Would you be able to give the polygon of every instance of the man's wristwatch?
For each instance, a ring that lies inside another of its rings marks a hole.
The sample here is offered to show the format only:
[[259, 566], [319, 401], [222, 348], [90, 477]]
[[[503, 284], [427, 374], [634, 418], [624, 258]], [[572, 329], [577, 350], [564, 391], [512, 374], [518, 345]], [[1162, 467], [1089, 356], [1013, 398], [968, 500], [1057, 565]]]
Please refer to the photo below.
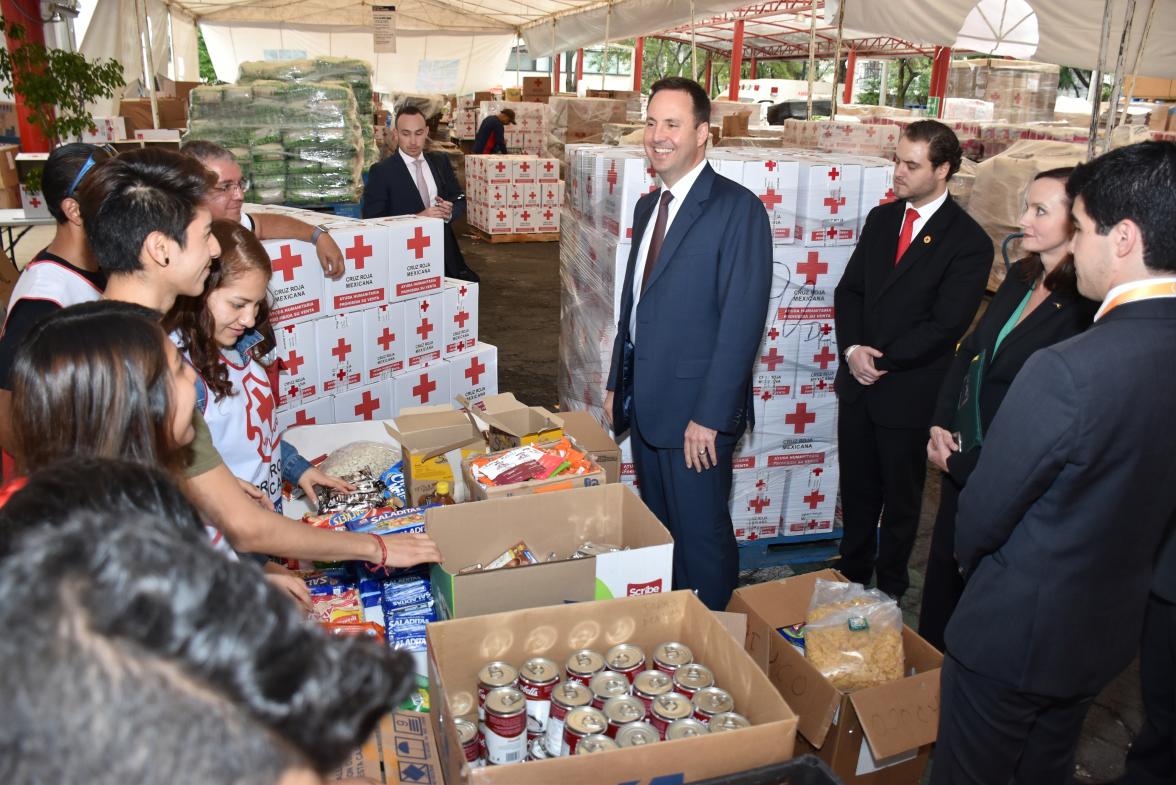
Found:
[[310, 242], [312, 245], [316, 244], [320, 236], [329, 232], [328, 228], [322, 225], [317, 225], [311, 235]]

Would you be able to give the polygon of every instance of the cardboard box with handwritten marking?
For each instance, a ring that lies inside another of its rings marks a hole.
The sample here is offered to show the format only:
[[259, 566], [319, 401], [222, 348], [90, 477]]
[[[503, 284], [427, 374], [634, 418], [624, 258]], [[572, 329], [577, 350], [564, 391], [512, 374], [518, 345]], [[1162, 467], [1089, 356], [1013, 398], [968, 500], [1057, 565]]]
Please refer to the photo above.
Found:
[[830, 569], [736, 590], [727, 610], [748, 615], [747, 650], [793, 709], [799, 714], [800, 752], [812, 748], [847, 785], [904, 785], [920, 781], [937, 735], [940, 697], [939, 681], [943, 655], [905, 625], [903, 633], [906, 678], [851, 693], [843, 693], [826, 680], [814, 666], [778, 633], [778, 628], [804, 622], [816, 579], [845, 580], [840, 574]]

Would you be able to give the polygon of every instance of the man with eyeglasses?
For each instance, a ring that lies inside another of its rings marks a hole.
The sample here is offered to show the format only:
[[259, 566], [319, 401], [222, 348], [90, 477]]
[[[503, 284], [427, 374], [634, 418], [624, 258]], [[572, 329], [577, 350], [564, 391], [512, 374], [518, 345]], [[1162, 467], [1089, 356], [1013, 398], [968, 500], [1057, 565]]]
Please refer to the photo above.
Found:
[[181, 152], [198, 160], [217, 175], [218, 181], [209, 194], [208, 205], [214, 219], [225, 219], [240, 222], [262, 240], [291, 239], [314, 243], [324, 273], [328, 278], [339, 279], [345, 271], [342, 251], [324, 228], [306, 223], [290, 216], [271, 213], [244, 214], [242, 208], [249, 185], [231, 152], [218, 144], [201, 140], [194, 140], [183, 145]]
[[7, 450], [10, 444], [11, 412], [10, 372], [15, 354], [30, 329], [44, 317], [64, 307], [100, 299], [106, 285], [106, 279], [89, 250], [84, 231], [79, 206], [74, 194], [82, 180], [95, 166], [116, 154], [111, 148], [78, 143], [59, 146], [49, 155], [42, 173], [42, 191], [49, 210], [56, 222], [54, 239], [31, 260], [22, 272], [11, 294], [0, 340], [0, 448]]

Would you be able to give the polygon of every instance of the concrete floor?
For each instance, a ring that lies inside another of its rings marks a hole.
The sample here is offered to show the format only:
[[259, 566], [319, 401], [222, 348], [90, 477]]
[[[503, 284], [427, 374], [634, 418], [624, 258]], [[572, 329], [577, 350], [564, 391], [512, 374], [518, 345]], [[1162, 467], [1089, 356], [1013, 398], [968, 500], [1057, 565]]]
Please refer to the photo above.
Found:
[[[480, 323], [481, 339], [499, 347], [499, 389], [514, 392], [523, 402], [551, 407], [557, 404], [556, 377], [558, 364], [559, 300], [559, 252], [557, 243], [488, 244], [472, 238], [459, 229], [459, 237], [468, 262], [482, 277]], [[1087, 718], [1076, 762], [1075, 781], [1084, 785], [1109, 781], [1120, 775], [1128, 743], [1143, 721], [1136, 662], [1097, 699]], [[935, 511], [938, 505], [939, 473], [929, 469], [918, 538], [911, 559], [911, 589], [901, 602], [908, 625], [916, 627]], [[788, 566], [746, 572], [740, 576], [742, 585], [793, 575]], [[804, 571], [821, 568], [829, 564], [805, 565]], [[1092, 631], [1091, 646], [1097, 646], [1097, 631]]]

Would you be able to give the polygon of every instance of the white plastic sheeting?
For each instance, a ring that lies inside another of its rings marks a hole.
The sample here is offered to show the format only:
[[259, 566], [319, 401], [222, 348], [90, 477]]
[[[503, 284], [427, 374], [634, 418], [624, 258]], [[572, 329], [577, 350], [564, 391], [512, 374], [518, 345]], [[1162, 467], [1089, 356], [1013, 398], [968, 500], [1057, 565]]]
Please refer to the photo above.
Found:
[[255, 60], [325, 56], [342, 56], [362, 59], [371, 64], [374, 72], [374, 88], [381, 92], [463, 93], [494, 87], [500, 80], [515, 39], [514, 33], [476, 34], [398, 29], [396, 54], [375, 54], [370, 27], [314, 27], [233, 23], [200, 23], [206, 44], [219, 80], [236, 82], [239, 62]]
[[[845, 26], [902, 38], [916, 37], [920, 40], [944, 46], [952, 46], [959, 36], [970, 13], [979, 5], [978, 0], [888, 0], [881, 2], [866, 0], [845, 0]], [[1015, 16], [1017, 8], [1027, 6], [1035, 13], [1039, 42], [1034, 52], [1022, 55], [1038, 61], [1090, 69], [1096, 67], [1105, 0], [1005, 0]], [[1155, 0], [1156, 6], [1152, 30], [1138, 68], [1140, 76], [1176, 78], [1176, 5], [1172, 0]], [[1122, 34], [1126, 0], [1113, 0], [1111, 15], [1111, 49], [1106, 66], [1113, 70], [1115, 52]], [[1127, 62], [1131, 62], [1142, 36], [1150, 0], [1136, 2], [1136, 19], [1132, 29]], [[983, 0], [985, 8], [1001, 4]], [[827, 12], [835, 4], [830, 0], [826, 7]]]

